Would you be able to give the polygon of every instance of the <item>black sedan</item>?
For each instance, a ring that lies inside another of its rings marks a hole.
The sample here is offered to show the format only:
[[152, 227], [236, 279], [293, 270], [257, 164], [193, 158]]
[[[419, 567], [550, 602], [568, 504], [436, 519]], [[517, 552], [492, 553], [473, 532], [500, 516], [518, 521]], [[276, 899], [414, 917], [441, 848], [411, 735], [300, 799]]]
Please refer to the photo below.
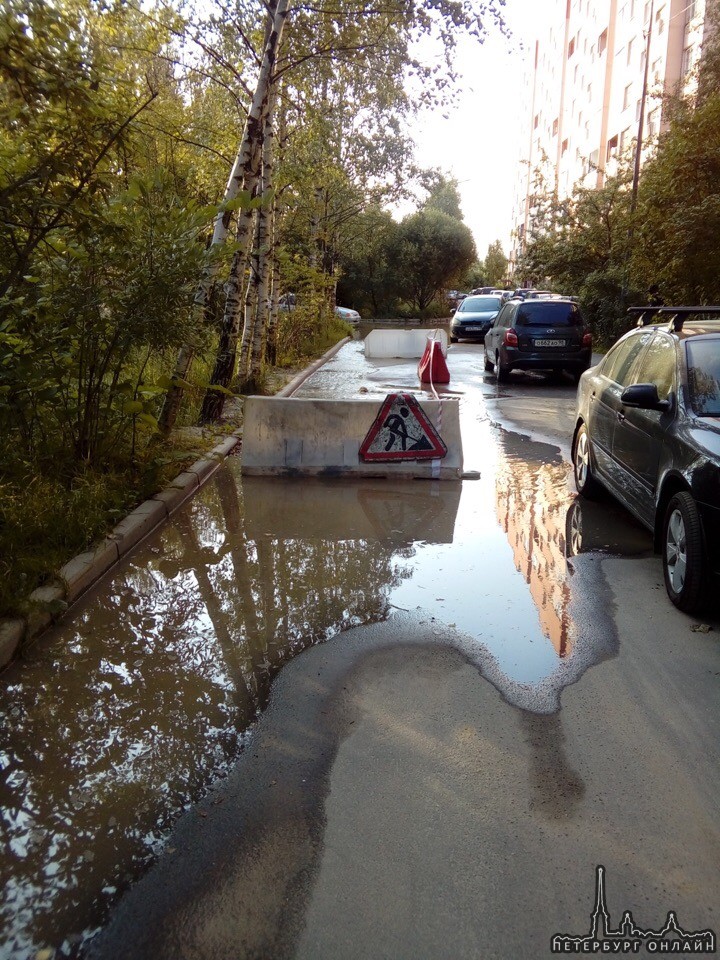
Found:
[[578, 390], [576, 422], [572, 451], [576, 485], [582, 495], [591, 498], [602, 484], [654, 534], [655, 548], [662, 553], [666, 590], [675, 605], [688, 613], [703, 608], [710, 596], [710, 579], [720, 577], [720, 308], [667, 307], [644, 309], [640, 326], [620, 339], [597, 366], [582, 375]]

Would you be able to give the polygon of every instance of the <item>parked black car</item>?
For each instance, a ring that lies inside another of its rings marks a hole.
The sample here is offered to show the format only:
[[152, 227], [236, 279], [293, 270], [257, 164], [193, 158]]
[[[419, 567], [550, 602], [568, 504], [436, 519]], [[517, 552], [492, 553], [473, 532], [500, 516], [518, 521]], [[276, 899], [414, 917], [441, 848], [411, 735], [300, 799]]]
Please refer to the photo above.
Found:
[[498, 295], [467, 296], [458, 306], [450, 322], [450, 341], [453, 343], [460, 339], [483, 341], [488, 330], [497, 316], [502, 304], [502, 297]]
[[[600, 363], [582, 376], [578, 391], [575, 431], [572, 450], [576, 485], [582, 496], [593, 497], [601, 483], [654, 534], [655, 549], [662, 553], [666, 589], [675, 606], [692, 613], [708, 602], [710, 578], [720, 577], [720, 307], [646, 307], [640, 317], [646, 324], [620, 338]], [[661, 319], [670, 319], [670, 324], [658, 325]]]
[[498, 381], [505, 381], [513, 369], [555, 371], [567, 370], [577, 378], [590, 366], [592, 349], [592, 335], [584, 320], [577, 304], [567, 299], [511, 300], [504, 304], [493, 325], [485, 336], [485, 370], [490, 371], [494, 368]]

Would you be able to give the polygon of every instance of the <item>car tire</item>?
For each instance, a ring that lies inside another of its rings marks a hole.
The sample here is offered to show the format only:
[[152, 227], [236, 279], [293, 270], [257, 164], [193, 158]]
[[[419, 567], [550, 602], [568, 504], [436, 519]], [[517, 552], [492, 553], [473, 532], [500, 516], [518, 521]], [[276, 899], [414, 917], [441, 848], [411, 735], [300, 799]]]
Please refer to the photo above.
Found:
[[508, 365], [502, 363], [499, 352], [496, 355], [495, 368], [495, 372], [498, 383], [502, 383], [507, 381], [510, 373], [510, 369]]
[[451, 344], [457, 343], [458, 342], [458, 338], [452, 335], [451, 334], [449, 339]]
[[591, 447], [589, 435], [584, 422], [578, 429], [573, 446], [572, 454], [575, 482], [578, 493], [588, 499], [595, 499], [600, 491], [600, 486], [593, 473]]
[[675, 606], [687, 613], [697, 612], [702, 605], [706, 566], [703, 533], [699, 513], [695, 502], [690, 492], [684, 491], [673, 496], [668, 504], [663, 522], [662, 553], [665, 584], [668, 595]]
[[565, 555], [566, 559], [570, 559], [583, 552], [583, 526], [582, 507], [580, 501], [576, 499], [571, 505], [566, 516]]
[[485, 372], [492, 372], [494, 368], [494, 365], [492, 361], [489, 357], [486, 350], [484, 352], [484, 368]]

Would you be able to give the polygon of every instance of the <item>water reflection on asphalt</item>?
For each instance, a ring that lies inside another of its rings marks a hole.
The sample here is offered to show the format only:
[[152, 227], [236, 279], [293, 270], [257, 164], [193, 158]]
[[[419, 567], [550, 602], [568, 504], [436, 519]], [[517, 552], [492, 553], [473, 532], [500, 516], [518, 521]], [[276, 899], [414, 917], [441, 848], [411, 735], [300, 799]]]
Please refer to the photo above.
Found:
[[[2, 676], [0, 774], [0, 864], [5, 882], [0, 899], [0, 956], [23, 958], [48, 945], [72, 956], [84, 934], [102, 924], [112, 903], [157, 853], [177, 816], [227, 770], [245, 744], [246, 732], [266, 702], [272, 677], [296, 653], [349, 627], [384, 620], [397, 608], [420, 610], [442, 641], [446, 624], [466, 638], [465, 651], [508, 700], [543, 715], [558, 709], [561, 686], [577, 679], [588, 665], [614, 653], [600, 612], [593, 632], [575, 615], [573, 583], [583, 564], [568, 568], [567, 516], [575, 498], [566, 485], [568, 467], [557, 449], [493, 427], [482, 404], [483, 373], [468, 370], [464, 381], [478, 389], [461, 402], [466, 465], [482, 471], [479, 483], [360, 481], [289, 481], [240, 478], [238, 461], [231, 458], [197, 497], [77, 608], [75, 615], [35, 645]], [[333, 396], [353, 382], [359, 394], [381, 397], [390, 389], [417, 389], [413, 364], [366, 363], [354, 343], [305, 388], [305, 395]]]

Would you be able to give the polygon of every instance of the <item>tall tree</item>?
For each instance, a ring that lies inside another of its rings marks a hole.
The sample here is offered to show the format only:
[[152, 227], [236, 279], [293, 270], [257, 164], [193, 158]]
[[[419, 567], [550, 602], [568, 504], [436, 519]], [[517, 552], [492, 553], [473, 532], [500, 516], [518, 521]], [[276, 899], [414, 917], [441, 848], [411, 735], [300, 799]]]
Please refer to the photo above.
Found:
[[392, 262], [400, 277], [405, 295], [422, 314], [441, 290], [460, 278], [477, 256], [474, 240], [468, 227], [454, 218], [438, 210], [426, 209], [405, 218], [397, 229], [397, 245]]

